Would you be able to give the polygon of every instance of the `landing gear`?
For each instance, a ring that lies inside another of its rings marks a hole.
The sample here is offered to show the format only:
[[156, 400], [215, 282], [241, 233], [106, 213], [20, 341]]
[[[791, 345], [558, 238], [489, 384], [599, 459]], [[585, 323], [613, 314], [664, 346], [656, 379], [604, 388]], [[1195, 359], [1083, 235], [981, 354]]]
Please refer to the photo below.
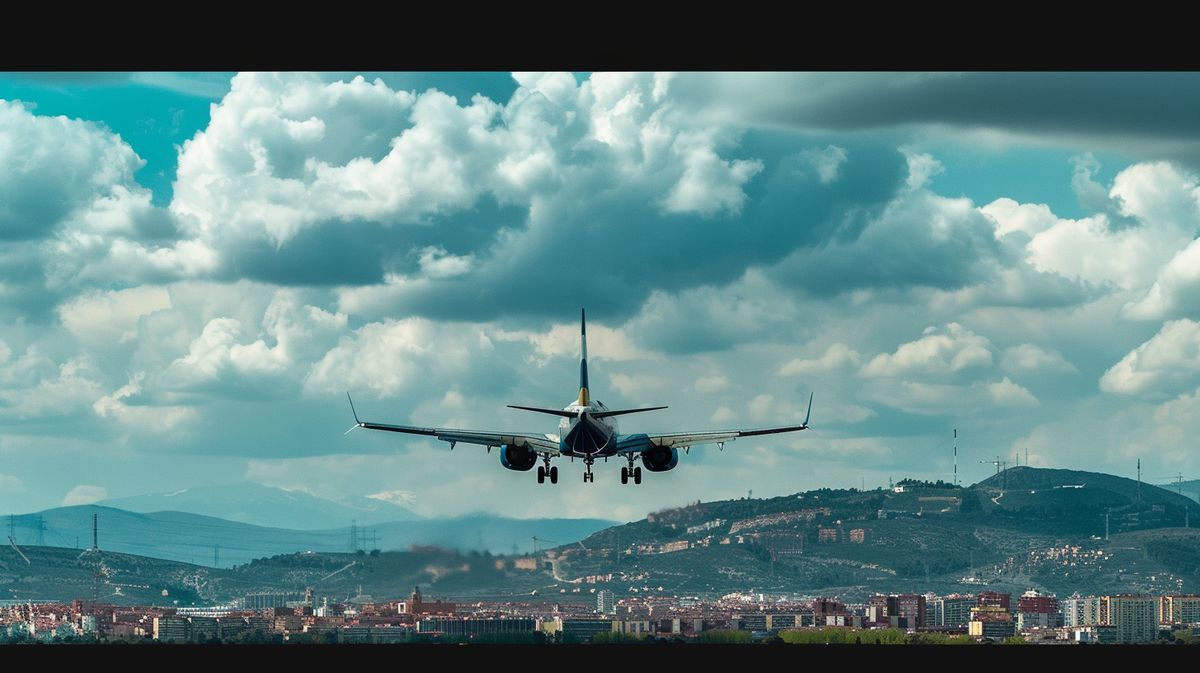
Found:
[[556, 484], [558, 476], [557, 466], [538, 466], [537, 471], [537, 479], [539, 484], [545, 483], [546, 479], [548, 478], [551, 484]]
[[585, 472], [583, 476], [585, 483], [594, 483], [594, 474], [592, 471], [592, 466], [594, 459], [589, 456], [585, 458]]
[[621, 467], [621, 482], [623, 485], [628, 483], [631, 478], [636, 485], [641, 483], [641, 467], [634, 467], [632, 459], [629, 459], [629, 467]]

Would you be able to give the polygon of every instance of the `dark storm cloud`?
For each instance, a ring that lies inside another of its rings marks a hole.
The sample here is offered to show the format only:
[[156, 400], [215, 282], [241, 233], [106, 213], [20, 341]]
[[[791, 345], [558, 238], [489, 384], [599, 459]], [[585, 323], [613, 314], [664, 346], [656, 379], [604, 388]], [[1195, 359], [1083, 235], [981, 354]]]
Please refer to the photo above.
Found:
[[1200, 106], [1200, 73], [1178, 72], [1152, 73], [1026, 73], [980, 72], [919, 74], [901, 73], [869, 74], [865, 73], [745, 75], [682, 73], [673, 82], [673, 93], [699, 105], [729, 106], [736, 101], [738, 117], [745, 121], [809, 128], [845, 130], [928, 123], [1000, 128], [1033, 133], [1067, 133], [1200, 140], [1200, 125], [1196, 125], [1196, 111]]
[[[487, 249], [474, 251], [482, 261], [478, 269], [464, 277], [397, 288], [377, 308], [418, 314], [437, 319], [489, 320], [516, 314], [558, 321], [582, 305], [599, 318], [622, 320], [632, 317], [654, 290], [673, 292], [704, 286], [721, 286], [740, 278], [750, 266], [771, 265], [798, 249], [810, 249], [832, 240], [854, 239], [896, 193], [907, 173], [904, 156], [895, 149], [862, 143], [852, 144], [835, 180], [825, 185], [800, 153], [810, 146], [796, 139], [776, 139], [772, 155], [759, 157], [767, 166], [764, 184], [747, 188], [750, 202], [742, 212], [707, 215], [662, 213], [659, 207], [662, 185], [613, 184], [609, 175], [593, 176], [589, 182], [576, 182], [540, 205], [529, 224]], [[713, 344], [696, 343], [687, 348], [704, 350], [725, 340], [716, 336]]]

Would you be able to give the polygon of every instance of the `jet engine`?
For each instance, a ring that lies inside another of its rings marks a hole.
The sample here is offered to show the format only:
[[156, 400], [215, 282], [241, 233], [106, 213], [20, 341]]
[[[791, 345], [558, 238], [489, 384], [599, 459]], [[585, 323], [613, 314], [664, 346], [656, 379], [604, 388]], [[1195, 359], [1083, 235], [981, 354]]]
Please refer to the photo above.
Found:
[[678, 454], [677, 449], [659, 445], [655, 445], [645, 451], [641, 454], [642, 458], [642, 462], [648, 471], [655, 472], [663, 472], [673, 469], [678, 463]]
[[510, 470], [523, 471], [528, 471], [534, 467], [538, 459], [536, 451], [525, 447], [510, 445], [502, 445], [500, 448], [500, 462], [502, 466]]

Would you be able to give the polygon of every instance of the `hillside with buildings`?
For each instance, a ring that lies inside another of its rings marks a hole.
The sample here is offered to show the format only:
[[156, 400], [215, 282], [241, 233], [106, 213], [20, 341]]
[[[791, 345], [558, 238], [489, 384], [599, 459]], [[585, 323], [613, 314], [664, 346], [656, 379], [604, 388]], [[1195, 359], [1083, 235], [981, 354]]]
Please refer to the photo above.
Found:
[[[970, 487], [905, 480], [891, 488], [866, 491], [822, 489], [772, 498], [701, 502], [651, 513], [642, 520], [611, 527], [596, 526], [578, 542], [512, 554], [462, 553], [439, 546], [418, 546], [395, 552], [348, 551], [344, 531], [329, 538], [327, 548], [273, 550], [227, 568], [208, 567], [207, 554], [230, 552], [193, 535], [191, 554], [205, 559], [204, 565], [173, 564], [113, 553], [109, 583], [147, 586], [162, 591], [150, 578], [161, 572], [163, 589], [199, 604], [228, 602], [248, 593], [299, 593], [311, 588], [340, 602], [359, 596], [395, 596], [418, 584], [459, 600], [570, 596], [608, 590], [618, 596], [667, 595], [720, 596], [731, 592], [748, 591], [859, 600], [874, 593], [1021, 591], [1034, 589], [1063, 596], [1081, 594], [1194, 592], [1200, 589], [1200, 531], [1189, 526], [1200, 519], [1200, 506], [1175, 493], [1127, 479], [1102, 474], [1021, 467], [1012, 469]], [[31, 561], [51, 564], [31, 570], [10, 547], [0, 552], [0, 599], [36, 598], [41, 590], [59, 598], [89, 596], [92, 577], [80, 550], [25, 546]], [[489, 519], [463, 523], [476, 535], [498, 535]], [[282, 534], [276, 529], [254, 529], [247, 534]], [[550, 535], [543, 521], [536, 534]], [[100, 537], [108, 559], [108, 536]], [[55, 585], [58, 572], [68, 579]]]

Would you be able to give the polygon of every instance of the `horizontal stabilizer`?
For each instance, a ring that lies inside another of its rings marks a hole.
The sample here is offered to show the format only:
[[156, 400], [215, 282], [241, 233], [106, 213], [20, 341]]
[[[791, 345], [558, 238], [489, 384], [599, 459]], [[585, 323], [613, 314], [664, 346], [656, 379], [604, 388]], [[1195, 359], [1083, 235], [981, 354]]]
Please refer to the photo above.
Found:
[[634, 413], [658, 410], [669, 408], [666, 406], [659, 406], [655, 407], [641, 408], [618, 410], [608, 410], [590, 413], [589, 415], [594, 418], [603, 418]]
[[578, 415], [577, 413], [560, 409], [555, 409], [532, 407], [516, 405], [506, 405], [511, 408], [530, 411], [569, 418], [574, 418]]

